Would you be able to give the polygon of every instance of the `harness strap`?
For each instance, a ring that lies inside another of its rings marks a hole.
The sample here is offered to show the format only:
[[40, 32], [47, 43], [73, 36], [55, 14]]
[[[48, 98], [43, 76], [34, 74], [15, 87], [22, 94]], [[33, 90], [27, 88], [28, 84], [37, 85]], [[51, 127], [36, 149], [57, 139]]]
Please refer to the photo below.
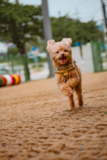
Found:
[[[65, 78], [65, 83], [69, 78], [70, 77], [70, 74], [72, 69], [75, 69], [76, 68], [76, 62], [74, 60], [72, 64], [67, 66], [63, 66], [63, 68], [65, 68], [65, 67], [69, 69], [63, 69], [63, 70], [60, 70], [61, 69], [61, 67], [57, 69], [56, 67], [54, 71], [55, 71], [55, 74], [58, 74], [62, 76]], [[70, 67], [70, 66], [72, 66]], [[69, 68], [68, 67], [69, 67]]]
[[57, 68], [54, 68], [54, 72], [56, 73], [56, 72], [65, 70], [73, 68], [72, 69], [75, 67], [76, 63], [76, 61], [73, 61], [73, 63], [66, 66], [61, 66]]

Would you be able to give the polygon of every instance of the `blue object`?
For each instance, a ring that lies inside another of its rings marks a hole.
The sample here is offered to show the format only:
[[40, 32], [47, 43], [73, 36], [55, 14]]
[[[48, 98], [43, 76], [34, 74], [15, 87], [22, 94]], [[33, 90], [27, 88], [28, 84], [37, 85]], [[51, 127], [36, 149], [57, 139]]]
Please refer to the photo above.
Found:
[[33, 59], [34, 61], [38, 61], [38, 57], [36, 55]]
[[83, 43], [81, 42], [76, 42], [75, 41], [74, 46], [79, 46]]
[[29, 55], [29, 58], [34, 58], [35, 57], [31, 52]]
[[102, 49], [105, 50], [106, 50], [106, 49], [105, 45], [102, 45]]
[[13, 48], [17, 45], [13, 44], [9, 46], [9, 48]]
[[104, 28], [103, 22], [101, 25], [100, 23], [100, 26], [98, 28], [99, 30], [103, 30]]
[[38, 48], [35, 46], [33, 46], [32, 49], [32, 51], [36, 51]]

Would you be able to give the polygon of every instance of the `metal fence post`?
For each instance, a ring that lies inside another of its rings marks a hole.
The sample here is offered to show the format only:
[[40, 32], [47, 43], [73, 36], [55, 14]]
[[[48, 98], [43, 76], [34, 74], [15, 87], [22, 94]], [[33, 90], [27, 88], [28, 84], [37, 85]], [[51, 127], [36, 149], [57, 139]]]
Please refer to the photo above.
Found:
[[13, 54], [10, 54], [11, 65], [12, 69], [12, 73], [14, 73], [14, 58]]
[[96, 67], [95, 60], [94, 47], [94, 43], [95, 42], [91, 41], [91, 46], [92, 56], [94, 69], [94, 72], [97, 72]]
[[25, 78], [26, 82], [29, 80], [29, 76], [27, 70], [26, 57], [26, 55], [24, 54], [22, 54], [22, 58], [24, 67]]
[[102, 61], [101, 54], [101, 40], [100, 42], [96, 42], [98, 55], [99, 59], [99, 64], [100, 68], [99, 66], [99, 71], [103, 71]]
[[91, 45], [92, 55], [93, 60], [94, 72], [99, 72], [104, 71], [103, 67], [102, 63], [103, 64], [101, 55], [102, 49], [101, 48], [103, 43], [104, 45], [104, 42], [102, 41], [91, 41]]

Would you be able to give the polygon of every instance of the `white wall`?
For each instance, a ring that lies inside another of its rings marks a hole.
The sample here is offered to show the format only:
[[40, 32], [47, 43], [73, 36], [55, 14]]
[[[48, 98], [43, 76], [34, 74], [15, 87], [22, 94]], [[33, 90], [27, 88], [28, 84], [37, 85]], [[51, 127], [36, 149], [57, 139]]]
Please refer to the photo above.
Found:
[[81, 60], [80, 51], [79, 47], [74, 47], [70, 48], [72, 49], [72, 57], [78, 62], [82, 61]]
[[86, 72], [93, 72], [94, 70], [92, 56], [91, 45], [89, 42], [87, 45], [83, 45], [82, 47], [83, 51], [83, 60], [84, 58]]
[[83, 60], [81, 57], [80, 51], [79, 47], [74, 47], [70, 48], [72, 49], [72, 56], [75, 60], [77, 64], [80, 68], [82, 72], [83, 73], [94, 72], [93, 63], [92, 57], [91, 46], [89, 42], [87, 45], [82, 45], [83, 56]]
[[0, 54], [6, 54], [8, 50], [7, 44], [0, 42]]

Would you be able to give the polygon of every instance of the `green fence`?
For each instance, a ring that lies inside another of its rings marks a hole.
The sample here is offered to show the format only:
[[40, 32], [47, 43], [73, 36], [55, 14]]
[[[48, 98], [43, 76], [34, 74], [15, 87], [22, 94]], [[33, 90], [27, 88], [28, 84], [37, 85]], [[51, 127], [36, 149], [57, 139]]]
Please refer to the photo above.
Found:
[[25, 54], [21, 55], [22, 54], [17, 54], [15, 55], [11, 54], [9, 55], [0, 55], [0, 75], [7, 74], [11, 74], [16, 73], [20, 75], [22, 78], [23, 76], [25, 80], [23, 81], [28, 81], [29, 79], [27, 69], [26, 58], [27, 58]]
[[107, 71], [107, 48], [106, 50], [107, 46], [107, 43], [104, 41], [91, 41], [92, 55], [93, 58], [94, 72], [98, 72]]

